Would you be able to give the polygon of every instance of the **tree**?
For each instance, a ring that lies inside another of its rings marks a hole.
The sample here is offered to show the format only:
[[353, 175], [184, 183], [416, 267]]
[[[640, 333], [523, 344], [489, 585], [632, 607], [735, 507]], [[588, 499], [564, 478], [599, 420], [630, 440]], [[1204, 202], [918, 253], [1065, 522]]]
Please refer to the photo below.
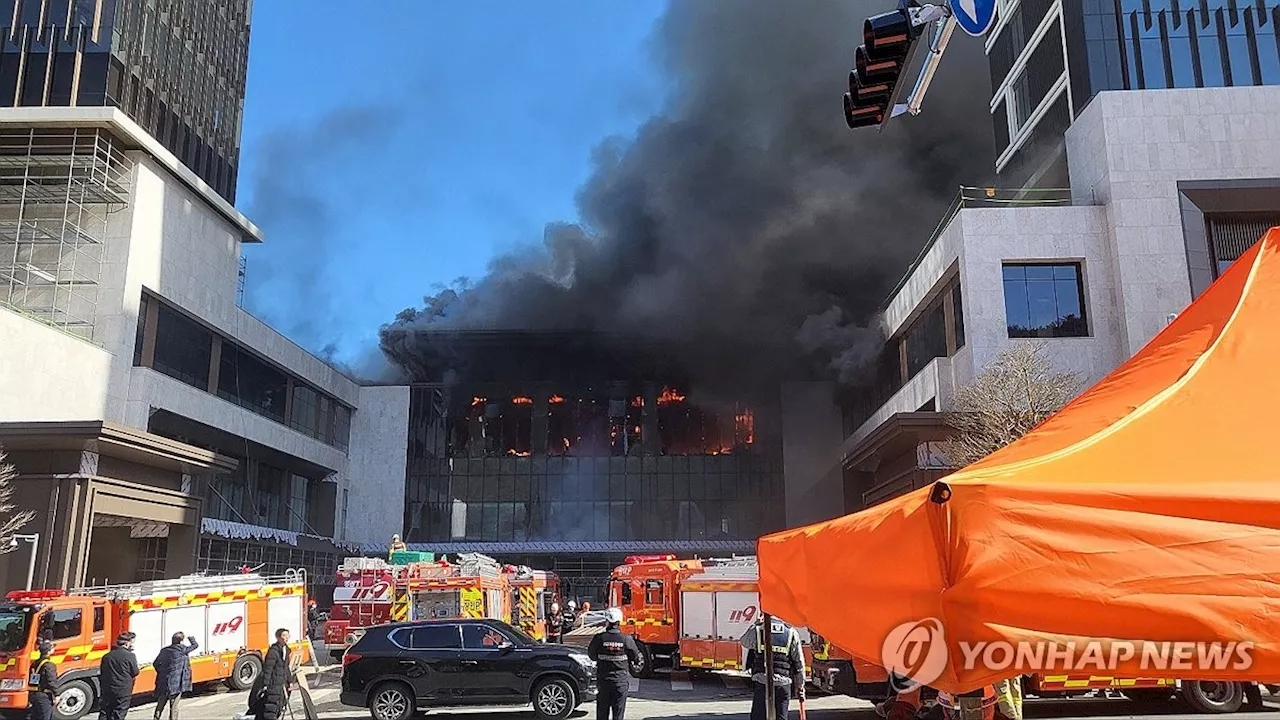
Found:
[[17, 478], [17, 472], [15, 466], [5, 463], [5, 454], [0, 449], [0, 555], [9, 552], [14, 548], [11, 542], [13, 536], [34, 518], [35, 513], [29, 510], [15, 512], [17, 508], [12, 501], [14, 490], [14, 482]]
[[952, 399], [952, 409], [946, 413], [946, 422], [956, 433], [952, 439], [942, 443], [941, 451], [955, 467], [966, 466], [1017, 440], [1073, 399], [1082, 389], [1081, 379], [1076, 373], [1056, 371], [1046, 353], [1044, 342], [1019, 341], [1003, 352], [970, 383], [956, 389]]

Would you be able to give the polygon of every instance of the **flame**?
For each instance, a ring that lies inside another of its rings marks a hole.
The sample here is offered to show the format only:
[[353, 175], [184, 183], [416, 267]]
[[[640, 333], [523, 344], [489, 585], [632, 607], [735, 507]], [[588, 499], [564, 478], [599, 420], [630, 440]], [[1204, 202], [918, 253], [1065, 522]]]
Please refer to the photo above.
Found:
[[558, 395], [552, 395], [549, 399], [549, 403], [554, 404], [559, 404], [564, 402], [565, 400], [564, 398]]
[[566, 450], [570, 448], [570, 442], [568, 438], [562, 438], [564, 447]]
[[636, 396], [631, 402], [631, 406], [634, 407], [641, 408], [645, 406], [645, 402], [643, 396]]
[[473, 396], [472, 407], [480, 406], [486, 402], [487, 398], [479, 396]]
[[519, 451], [513, 448], [507, 451], [509, 455], [519, 457], [527, 457], [531, 455], [531, 452], [527, 451]]
[[748, 409], [743, 409], [735, 415], [735, 435], [743, 444], [750, 445], [754, 443], [754, 415], [752, 410]]
[[669, 387], [664, 387], [661, 393], [657, 399], [658, 404], [662, 405], [674, 402], [682, 402], [685, 400], [686, 396]]
[[529, 404], [533, 404], [533, 400], [531, 398], [523, 396], [512, 397], [513, 404], [520, 405]]

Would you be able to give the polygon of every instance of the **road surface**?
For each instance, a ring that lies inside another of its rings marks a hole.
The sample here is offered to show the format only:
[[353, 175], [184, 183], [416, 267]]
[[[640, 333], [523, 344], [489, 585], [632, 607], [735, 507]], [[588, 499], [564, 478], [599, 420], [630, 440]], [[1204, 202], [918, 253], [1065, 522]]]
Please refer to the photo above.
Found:
[[[709, 677], [692, 679], [684, 674], [650, 680], [634, 680], [627, 715], [628, 720], [678, 720], [684, 718], [714, 718], [718, 720], [746, 720], [750, 707], [750, 693], [744, 681], [734, 678]], [[1026, 706], [1026, 720], [1077, 720], [1085, 718], [1102, 718], [1106, 720], [1205, 720], [1213, 716], [1188, 714], [1184, 706], [1177, 703], [1162, 705], [1139, 704], [1123, 700], [1077, 700], [1067, 701], [1029, 701]], [[231, 720], [246, 708], [246, 693], [228, 691], [220, 687], [214, 692], [201, 693], [182, 701], [179, 720]], [[343, 706], [338, 701], [339, 670], [335, 669], [311, 677], [311, 693], [322, 720], [368, 720], [368, 710]], [[822, 697], [809, 700], [808, 715], [811, 720], [878, 720], [870, 703], [843, 697]], [[485, 716], [497, 720], [531, 720], [534, 716], [531, 710], [482, 708], [468, 711], [431, 711], [428, 718], [469, 720]], [[1267, 711], [1242, 713], [1229, 716], [1231, 720], [1280, 720], [1280, 714]], [[129, 720], [152, 720], [154, 704], [137, 704], [128, 715]], [[594, 707], [583, 706], [573, 718], [595, 718]], [[296, 702], [294, 718], [305, 720], [300, 702]], [[799, 716], [794, 702], [790, 716], [793, 720]]]

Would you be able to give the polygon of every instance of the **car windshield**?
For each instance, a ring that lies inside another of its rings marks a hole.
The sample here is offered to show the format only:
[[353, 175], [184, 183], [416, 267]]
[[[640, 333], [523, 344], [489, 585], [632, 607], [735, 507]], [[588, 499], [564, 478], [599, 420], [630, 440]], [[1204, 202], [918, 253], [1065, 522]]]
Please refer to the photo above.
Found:
[[15, 606], [2, 606], [0, 610], [0, 652], [11, 653], [22, 650], [26, 645], [30, 627], [31, 612]]
[[538, 643], [538, 641], [523, 631], [504, 622], [498, 621], [494, 621], [494, 625], [514, 640], [516, 645], [533, 645]]

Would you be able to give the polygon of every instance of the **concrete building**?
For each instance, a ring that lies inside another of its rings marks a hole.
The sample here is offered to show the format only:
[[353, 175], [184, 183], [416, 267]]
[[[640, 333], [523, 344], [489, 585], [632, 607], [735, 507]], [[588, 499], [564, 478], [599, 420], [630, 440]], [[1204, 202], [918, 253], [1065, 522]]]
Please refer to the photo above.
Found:
[[[361, 428], [361, 388], [236, 305], [241, 245], [262, 240], [257, 228], [119, 109], [110, 108], [20, 108], [0, 111], [0, 441], [21, 473], [19, 503], [40, 513], [28, 529], [42, 535], [35, 582], [59, 586], [89, 581], [145, 579], [197, 569], [219, 571], [263, 564], [268, 572], [304, 566], [321, 582], [330, 582], [344, 539], [372, 540], [343, 522], [350, 494], [350, 436], [365, 437], [365, 452], [386, 457], [403, 452], [404, 436], [369, 436]], [[0, 557], [9, 581], [25, 575], [27, 559], [22, 550]], [[386, 389], [372, 389], [384, 410], [395, 402]]]
[[1065, 133], [1066, 164], [1070, 171], [1070, 191], [966, 192], [886, 305], [885, 320], [890, 336], [877, 384], [846, 406], [846, 437], [840, 453], [846, 511], [852, 511], [924, 485], [946, 472], [946, 463], [931, 444], [946, 436], [939, 412], [947, 410], [953, 389], [968, 382], [1017, 338], [1042, 337], [1057, 368], [1077, 372], [1090, 385], [1135, 353], [1271, 226], [1280, 225], [1280, 86], [1098, 93]]
[[[997, 153], [995, 164], [1001, 186], [1061, 188], [1069, 184], [1065, 130], [1080, 118], [1098, 92], [1280, 85], [1280, 48], [1277, 44], [1280, 7], [1274, 0], [1240, 3], [1230, 0], [1206, 0], [1196, 3], [1180, 3], [1175, 0], [997, 0], [997, 22], [985, 40], [993, 93], [990, 105]], [[1229, 108], [1218, 108], [1226, 116]]]
[[136, 0], [0, 0], [0, 107], [118, 107], [222, 197], [234, 203], [248, 55], [251, 0], [147, 2]]

